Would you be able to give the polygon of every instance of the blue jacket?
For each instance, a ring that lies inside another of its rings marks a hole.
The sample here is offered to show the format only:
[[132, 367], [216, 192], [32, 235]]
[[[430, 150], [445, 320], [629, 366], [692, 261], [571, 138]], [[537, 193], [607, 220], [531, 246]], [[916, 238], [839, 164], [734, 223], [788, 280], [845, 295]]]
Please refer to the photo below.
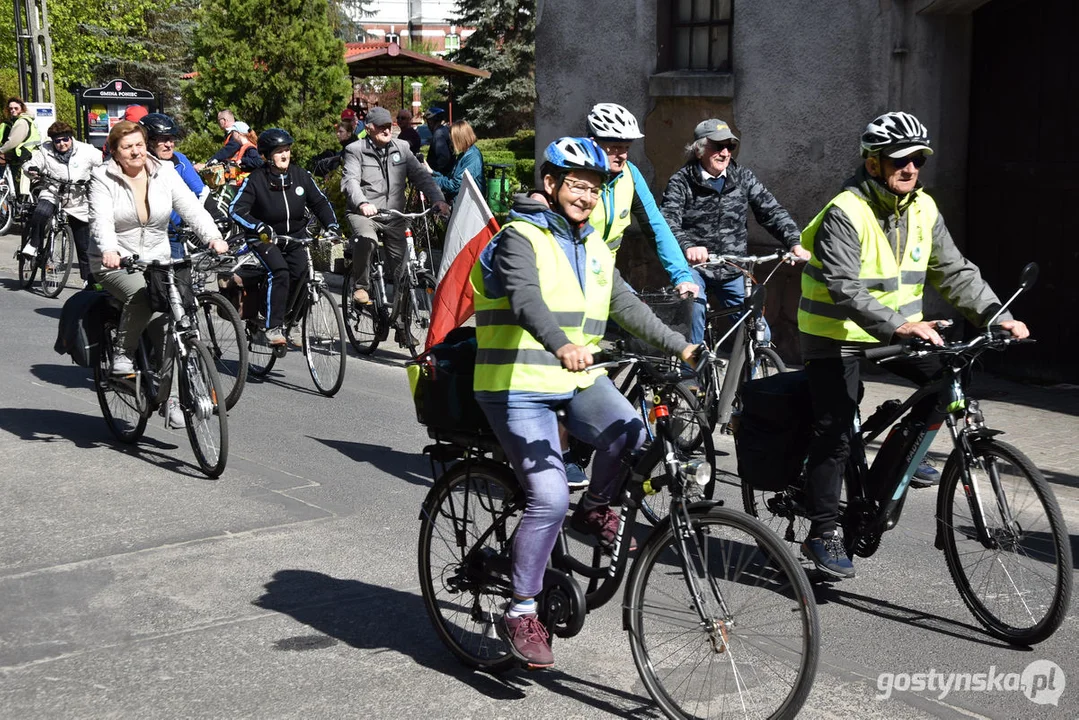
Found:
[[[205, 186], [190, 160], [180, 152], [174, 152], [172, 161], [177, 172], [191, 191], [201, 200]], [[169, 229], [170, 238], [174, 233], [176, 228], [182, 223], [182, 219], [177, 212], [173, 211], [170, 218]]]
[[[684, 282], [693, 282], [689, 266], [682, 249], [657, 205], [645, 179], [635, 165], [627, 161], [625, 169], [609, 182], [607, 187], [611, 187], [621, 179], [628, 171], [632, 178], [635, 192], [631, 212], [646, 237], [654, 244], [661, 263], [674, 285]], [[614, 217], [614, 191], [605, 191], [601, 197], [606, 207], [607, 217]]]
[[459, 193], [463, 179], [464, 171], [468, 169], [479, 188], [482, 196], [486, 199], [486, 183], [484, 175], [484, 163], [482, 155], [477, 146], [473, 145], [460, 156], [459, 156], [453, 169], [452, 174], [448, 176], [435, 172], [433, 177], [446, 196], [448, 202], [452, 202], [453, 198]]

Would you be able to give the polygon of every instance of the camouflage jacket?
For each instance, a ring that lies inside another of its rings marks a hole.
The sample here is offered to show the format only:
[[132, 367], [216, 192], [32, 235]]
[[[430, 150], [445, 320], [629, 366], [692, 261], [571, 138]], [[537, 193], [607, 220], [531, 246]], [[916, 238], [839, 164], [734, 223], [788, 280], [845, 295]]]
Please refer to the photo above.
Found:
[[[702, 181], [699, 162], [693, 161], [686, 164], [672, 176], [663, 195], [661, 211], [683, 251], [691, 247], [704, 246], [713, 254], [746, 254], [748, 250], [747, 217], [751, 208], [756, 221], [788, 249], [799, 243], [799, 229], [789, 214], [750, 170], [732, 161], [728, 167], [722, 192], [718, 193]], [[738, 271], [725, 267], [720, 273], [720, 277], [733, 277]]]

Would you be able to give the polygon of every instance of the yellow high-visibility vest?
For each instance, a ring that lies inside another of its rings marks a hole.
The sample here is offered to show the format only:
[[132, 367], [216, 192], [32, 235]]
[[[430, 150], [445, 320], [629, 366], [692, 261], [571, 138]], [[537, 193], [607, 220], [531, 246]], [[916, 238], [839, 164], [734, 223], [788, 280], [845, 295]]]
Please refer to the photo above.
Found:
[[[517, 323], [507, 297], [490, 299], [485, 295], [481, 263], [477, 261], [470, 274], [476, 312], [477, 357], [474, 378], [474, 390], [495, 392], [515, 390], [560, 394], [591, 386], [602, 372], [569, 372], [562, 367], [561, 362], [528, 332]], [[614, 256], [596, 232], [589, 234], [582, 246], [586, 255], [584, 292], [566, 254], [550, 232], [524, 221], [512, 221], [502, 231], [512, 228], [530, 241], [535, 253], [543, 300], [571, 342], [578, 345], [597, 347], [606, 327], [614, 278]]]
[[845, 311], [835, 305], [823, 280], [822, 265], [814, 248], [815, 237], [829, 208], [834, 205], [843, 210], [858, 232], [861, 248], [861, 262], [859, 278], [870, 294], [883, 305], [894, 310], [911, 322], [921, 321], [925, 279], [932, 246], [933, 229], [939, 215], [935, 202], [925, 192], [918, 192], [907, 208], [907, 236], [905, 244], [898, 244], [903, 250], [903, 256], [898, 258], [873, 209], [865, 199], [852, 191], [843, 191], [826, 206], [801, 233], [801, 245], [813, 255], [802, 271], [801, 282], [802, 296], [799, 303], [798, 316], [798, 329], [808, 334], [853, 342], [875, 342], [880, 341], [848, 317]]
[[634, 180], [627, 165], [617, 179], [603, 187], [602, 193], [591, 214], [588, 221], [613, 253], [617, 251], [621, 244], [624, 232], [631, 223], [631, 211], [635, 190]]

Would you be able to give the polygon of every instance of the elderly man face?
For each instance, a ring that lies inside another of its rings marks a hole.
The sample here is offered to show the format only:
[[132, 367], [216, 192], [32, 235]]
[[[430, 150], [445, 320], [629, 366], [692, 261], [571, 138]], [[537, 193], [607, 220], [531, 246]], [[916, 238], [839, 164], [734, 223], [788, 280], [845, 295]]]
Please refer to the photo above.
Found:
[[228, 110], [221, 110], [217, 116], [217, 123], [223, 132], [228, 127], [235, 123], [235, 119], [233, 113]]

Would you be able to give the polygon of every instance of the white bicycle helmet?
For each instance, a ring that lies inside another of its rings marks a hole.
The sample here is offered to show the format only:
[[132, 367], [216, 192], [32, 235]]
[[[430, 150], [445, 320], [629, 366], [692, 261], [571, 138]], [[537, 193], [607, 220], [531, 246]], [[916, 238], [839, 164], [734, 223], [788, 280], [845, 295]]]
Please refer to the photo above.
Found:
[[930, 146], [928, 131], [924, 125], [914, 116], [904, 112], [888, 112], [872, 120], [866, 127], [861, 137], [861, 148], [863, 157], [889, 149], [893, 151], [886, 153], [891, 157], [903, 157], [919, 150], [930, 156], [933, 152]]
[[640, 131], [636, 118], [626, 108], [613, 103], [599, 103], [594, 106], [587, 117], [588, 128], [591, 136], [600, 139], [623, 141], [631, 141], [645, 137]]

